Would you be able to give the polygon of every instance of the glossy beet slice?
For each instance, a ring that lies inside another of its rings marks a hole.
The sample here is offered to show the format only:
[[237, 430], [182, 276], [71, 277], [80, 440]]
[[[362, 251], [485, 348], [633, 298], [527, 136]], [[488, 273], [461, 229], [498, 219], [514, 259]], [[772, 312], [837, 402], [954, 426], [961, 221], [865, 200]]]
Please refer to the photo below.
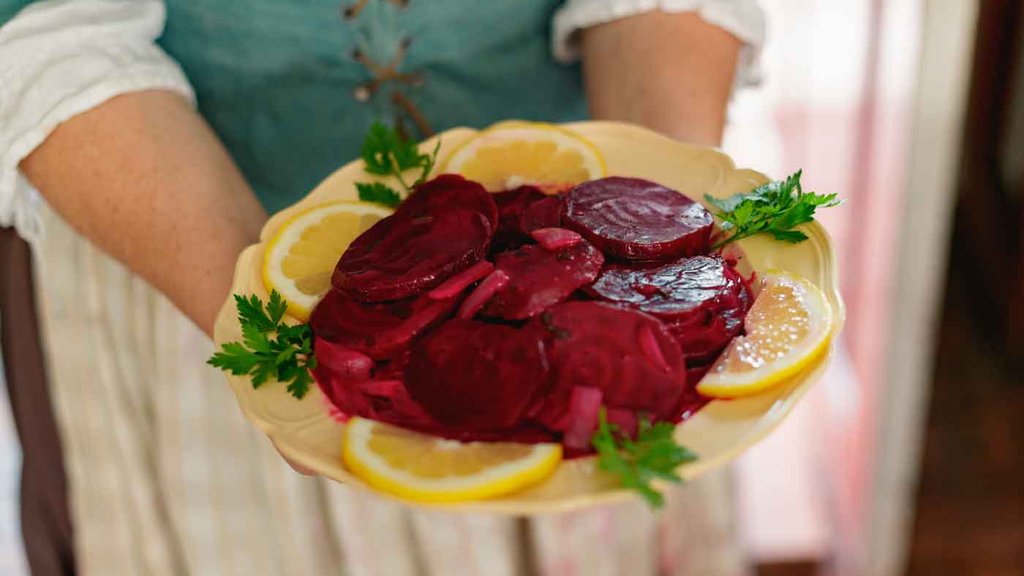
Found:
[[588, 290], [592, 295], [606, 300], [631, 306], [665, 320], [679, 321], [688, 319], [703, 309], [722, 310], [722, 300], [737, 298], [746, 285], [737, 271], [719, 256], [696, 256], [657, 266], [643, 266], [611, 265], [605, 269], [597, 280]]
[[509, 280], [495, 293], [482, 309], [483, 316], [513, 320], [530, 318], [551, 306], [565, 300], [579, 288], [592, 282], [597, 278], [604, 260], [603, 255], [589, 243], [582, 240], [575, 245], [557, 250], [550, 250], [538, 245], [525, 246], [514, 251], [500, 254], [495, 258], [495, 272], [503, 272]]
[[655, 318], [637, 311], [599, 302], [566, 302], [552, 307], [530, 322], [548, 333], [546, 349], [551, 369], [551, 385], [531, 411], [531, 417], [553, 430], [565, 431], [569, 424], [567, 414], [573, 389], [578, 386], [596, 388], [602, 392], [604, 405], [609, 408], [647, 412], [662, 420], [677, 419], [686, 386], [686, 370], [680, 348], [665, 325]]
[[444, 280], [481, 260], [485, 255], [491, 236], [489, 223], [478, 211], [465, 209], [452, 209], [432, 216], [413, 219], [390, 217], [380, 221], [358, 238], [341, 257], [332, 277], [332, 285], [354, 298], [368, 302], [377, 302], [401, 299], [412, 296], [441, 284]]
[[547, 197], [540, 189], [533, 186], [526, 185], [510, 190], [492, 194], [498, 210], [498, 227], [492, 242], [492, 251], [502, 251], [519, 246], [529, 238], [522, 233], [520, 227], [520, 217], [523, 211], [531, 204]]
[[743, 319], [750, 305], [749, 289], [739, 273], [719, 256], [696, 256], [659, 266], [649, 267], [609, 266], [586, 291], [594, 297], [641, 310], [663, 320], [680, 343], [684, 354], [696, 362], [702, 362], [718, 354], [742, 328]]
[[501, 430], [516, 427], [536, 392], [547, 382], [547, 364], [541, 332], [534, 328], [517, 328], [468, 320], [455, 319], [446, 323], [416, 345], [412, 350], [405, 373], [406, 385], [411, 396], [430, 414], [444, 425], [469, 430]]
[[563, 206], [565, 202], [565, 196], [548, 196], [531, 204], [524, 209], [520, 216], [519, 228], [521, 233], [528, 236], [534, 231], [540, 229], [561, 227]]
[[490, 224], [492, 231], [497, 230], [499, 222], [499, 215], [494, 196], [486, 191], [482, 185], [455, 174], [443, 174], [418, 186], [415, 190], [399, 207], [395, 215], [401, 214], [414, 219], [436, 215], [438, 212], [458, 208], [471, 209], [481, 213]]
[[634, 178], [611, 177], [583, 183], [575, 187], [567, 196], [562, 214], [563, 226], [577, 231], [608, 256], [626, 260], [665, 260], [708, 252], [713, 222], [711, 214], [700, 204], [675, 191], [650, 181]]
[[452, 314], [460, 301], [458, 297], [441, 300], [436, 300], [426, 295], [399, 301], [375, 304], [359, 302], [332, 288], [315, 308], [310, 319], [310, 325], [316, 337], [377, 359], [386, 359], [410, 347], [414, 339]]
[[333, 286], [351, 297], [364, 302], [378, 302], [403, 299], [437, 286], [449, 277], [475, 264], [485, 256], [497, 221], [497, 209], [489, 194], [477, 184], [456, 176], [444, 176], [425, 184], [392, 215], [378, 222], [354, 241], [339, 260], [332, 277]]

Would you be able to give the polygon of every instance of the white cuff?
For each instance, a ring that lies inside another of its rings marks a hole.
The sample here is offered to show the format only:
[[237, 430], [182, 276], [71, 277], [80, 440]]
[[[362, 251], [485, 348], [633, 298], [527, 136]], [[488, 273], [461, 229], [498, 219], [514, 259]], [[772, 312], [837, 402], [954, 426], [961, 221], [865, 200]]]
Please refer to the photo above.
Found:
[[761, 80], [760, 57], [765, 38], [765, 22], [764, 15], [756, 0], [567, 0], [563, 7], [557, 10], [553, 19], [552, 49], [556, 59], [567, 63], [576, 61], [580, 57], [577, 34], [579, 30], [631, 16], [656, 10], [670, 13], [677, 12], [696, 12], [702, 19], [731, 33], [744, 43], [738, 65], [735, 87], [757, 85]]
[[163, 3], [153, 0], [66, 0], [35, 3], [0, 28], [0, 225], [14, 226], [22, 236], [31, 241], [41, 234], [40, 197], [18, 170], [18, 164], [46, 139], [59, 124], [120, 94], [149, 89], [165, 89], [177, 92], [194, 102], [194, 94], [182, 71], [154, 42], [162, 31], [165, 16]]

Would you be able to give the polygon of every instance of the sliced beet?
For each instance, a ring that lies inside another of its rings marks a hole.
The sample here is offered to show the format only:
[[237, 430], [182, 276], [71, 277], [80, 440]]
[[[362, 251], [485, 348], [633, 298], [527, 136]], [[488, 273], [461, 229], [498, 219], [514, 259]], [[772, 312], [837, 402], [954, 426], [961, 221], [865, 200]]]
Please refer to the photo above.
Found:
[[602, 392], [604, 405], [609, 408], [650, 413], [660, 420], [673, 420], [679, 416], [678, 412], [686, 387], [686, 368], [678, 345], [664, 324], [655, 318], [640, 312], [599, 302], [566, 302], [552, 307], [530, 322], [548, 333], [546, 349], [551, 369], [551, 386], [530, 411], [531, 418], [554, 430], [565, 431], [570, 426], [568, 410], [573, 390], [577, 386], [596, 388]]
[[561, 226], [563, 207], [565, 200], [565, 196], [549, 196], [532, 203], [524, 209], [520, 215], [519, 229], [522, 234], [528, 236], [535, 230], [547, 228], [557, 228]]
[[333, 286], [355, 299], [366, 302], [379, 302], [404, 299], [436, 286], [484, 258], [497, 222], [497, 209], [490, 195], [480, 185], [456, 176], [446, 175], [424, 184], [390, 216], [381, 220], [357, 238], [340, 258], [332, 277]]
[[434, 216], [411, 220], [392, 216], [377, 223], [357, 239], [341, 257], [332, 277], [333, 286], [360, 301], [379, 302], [405, 298], [437, 286], [449, 277], [473, 265], [485, 256], [490, 237], [489, 224], [478, 211], [463, 209], [453, 209]]
[[513, 320], [530, 318], [557, 303], [565, 300], [579, 288], [594, 281], [600, 271], [605, 257], [587, 241], [580, 241], [576, 245], [558, 250], [550, 250], [538, 245], [525, 246], [514, 251], [500, 254], [495, 258], [495, 273], [503, 273], [508, 279], [501, 288], [495, 291], [481, 311], [484, 316]]
[[514, 189], [492, 194], [493, 198], [497, 206], [499, 223], [492, 244], [492, 251], [502, 251], [519, 246], [528, 239], [520, 230], [520, 217], [523, 211], [531, 204], [547, 197], [540, 189], [529, 185], [525, 185]]
[[745, 286], [741, 277], [735, 269], [718, 256], [696, 256], [661, 265], [651, 266], [633, 266], [618, 264], [608, 266], [588, 291], [597, 297], [634, 307], [666, 320], [684, 320], [704, 308], [713, 306], [716, 311], [722, 308], [714, 306], [724, 297], [737, 297]]
[[412, 399], [401, 380], [387, 379], [355, 379], [340, 377], [318, 367], [314, 372], [315, 378], [321, 389], [335, 407], [346, 416], [358, 416], [395, 424], [403, 427], [425, 431], [432, 431], [443, 427]]
[[707, 253], [714, 219], [703, 206], [678, 192], [650, 181], [636, 178], [610, 177], [579, 184], [567, 195], [562, 214], [562, 226], [576, 230], [607, 255], [624, 260], [665, 260]]
[[443, 437], [463, 441], [502, 441], [532, 443], [558, 441], [552, 433], [535, 424], [525, 423], [512, 429], [496, 431], [481, 431], [443, 425], [424, 410], [422, 406], [412, 398], [402, 380], [407, 359], [402, 355], [394, 360], [378, 364], [378, 368], [371, 378], [357, 378], [350, 374], [338, 373], [327, 369], [320, 365], [312, 372], [322, 392], [341, 413], [341, 417], [360, 416]]
[[443, 300], [436, 300], [425, 295], [395, 302], [373, 304], [356, 301], [337, 290], [331, 289], [315, 308], [310, 319], [310, 325], [316, 337], [361, 353], [375, 359], [386, 359], [409, 347], [414, 339], [453, 313], [460, 300], [456, 297]]
[[609, 266], [587, 290], [594, 297], [641, 310], [663, 320], [680, 343], [684, 354], [698, 364], [713, 359], [742, 328], [744, 317], [750, 305], [750, 292], [740, 274], [719, 256], [696, 256], [659, 266], [649, 267]]
[[413, 219], [434, 216], [440, 211], [445, 211], [455, 208], [471, 209], [483, 214], [489, 223], [492, 231], [497, 230], [499, 222], [499, 215], [494, 196], [486, 191], [482, 185], [456, 174], [442, 174], [429, 181], [420, 184], [414, 191], [399, 207], [395, 214], [404, 214]]
[[520, 328], [453, 318], [413, 347], [405, 373], [406, 385], [412, 397], [430, 414], [444, 425], [467, 430], [501, 430], [515, 427], [538, 390], [547, 383], [547, 364], [541, 331], [535, 328]]

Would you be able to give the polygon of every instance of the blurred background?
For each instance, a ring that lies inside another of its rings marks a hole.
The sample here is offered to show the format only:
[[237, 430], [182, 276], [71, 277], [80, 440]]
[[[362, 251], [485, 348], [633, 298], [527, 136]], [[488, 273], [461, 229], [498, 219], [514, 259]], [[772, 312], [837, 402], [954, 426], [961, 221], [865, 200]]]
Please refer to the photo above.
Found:
[[[725, 148], [740, 164], [780, 177], [803, 167], [808, 189], [839, 193], [847, 203], [823, 216], [838, 246], [848, 321], [835, 365], [782, 428], [737, 464], [738, 524], [754, 575], [1024, 575], [1024, 179], [1024, 11], [1019, 0], [761, 0], [768, 14], [770, 39], [764, 57], [764, 84], [735, 97]], [[19, 452], [5, 395], [0, 395], [0, 575], [26, 575], [17, 518]]]
[[1020, 575], [1024, 573], [1024, 237], [1024, 9], [1020, 0], [763, 0], [770, 24], [764, 87], [739, 97], [725, 148], [740, 162], [779, 176], [803, 167], [810, 189], [839, 193], [848, 203], [823, 216], [836, 241], [848, 318], [840, 360], [783, 428], [739, 463], [740, 524], [750, 556], [761, 574], [922, 575]]

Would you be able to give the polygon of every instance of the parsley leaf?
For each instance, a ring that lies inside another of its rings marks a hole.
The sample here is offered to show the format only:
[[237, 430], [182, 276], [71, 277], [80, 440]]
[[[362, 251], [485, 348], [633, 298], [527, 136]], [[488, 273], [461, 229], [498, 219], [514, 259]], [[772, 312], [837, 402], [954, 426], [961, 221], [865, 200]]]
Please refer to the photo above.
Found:
[[832, 207], [841, 203], [836, 194], [826, 195], [803, 191], [801, 183], [802, 170], [784, 180], [768, 183], [750, 192], [720, 199], [705, 194], [705, 199], [715, 210], [714, 215], [720, 220], [722, 230], [732, 233], [714, 244], [716, 248], [737, 240], [761, 233], [771, 234], [776, 240], [793, 243], [798, 243], [808, 238], [805, 233], [792, 229], [802, 224], [813, 221], [816, 209], [820, 207]]
[[386, 176], [392, 174], [394, 165], [392, 157], [392, 151], [399, 147], [400, 143], [397, 133], [380, 122], [374, 122], [371, 127], [361, 147], [361, 157], [365, 163], [364, 170], [369, 173]]
[[258, 388], [272, 378], [279, 381], [288, 383], [287, 391], [297, 398], [303, 398], [313, 383], [309, 371], [317, 365], [313, 355], [312, 334], [308, 325], [303, 324], [291, 326], [281, 322], [288, 306], [278, 292], [272, 291], [269, 302], [265, 305], [255, 294], [248, 298], [238, 295], [234, 296], [242, 331], [242, 341], [225, 343], [207, 362], [211, 365], [236, 375], [249, 375], [254, 388]]
[[[406, 193], [410, 193], [429, 176], [435, 165], [440, 143], [439, 141], [431, 154], [421, 154], [416, 143], [402, 137], [399, 133], [380, 122], [373, 123], [361, 147], [361, 157], [364, 162], [364, 169], [367, 173], [379, 176], [394, 176]], [[385, 184], [378, 182], [356, 184], [360, 200], [378, 203], [391, 207], [397, 206], [401, 199], [400, 192]], [[404, 180], [403, 173], [410, 170], [419, 170], [419, 175], [411, 185]]]
[[602, 407], [599, 418], [599, 426], [592, 439], [592, 443], [598, 454], [598, 468], [619, 477], [622, 486], [639, 492], [652, 507], [661, 507], [664, 503], [664, 496], [651, 485], [653, 480], [660, 479], [676, 483], [682, 482], [675, 470], [681, 465], [696, 460], [697, 456], [688, 449], [677, 444], [673, 438], [674, 426], [666, 422], [653, 423], [642, 415], [638, 418], [638, 430], [636, 439], [627, 438], [617, 427], [607, 421], [606, 412]]
[[371, 183], [356, 183], [358, 194], [361, 201], [373, 202], [379, 204], [390, 207], [396, 207], [401, 201], [401, 197], [398, 192], [383, 183], [377, 182]]

